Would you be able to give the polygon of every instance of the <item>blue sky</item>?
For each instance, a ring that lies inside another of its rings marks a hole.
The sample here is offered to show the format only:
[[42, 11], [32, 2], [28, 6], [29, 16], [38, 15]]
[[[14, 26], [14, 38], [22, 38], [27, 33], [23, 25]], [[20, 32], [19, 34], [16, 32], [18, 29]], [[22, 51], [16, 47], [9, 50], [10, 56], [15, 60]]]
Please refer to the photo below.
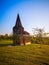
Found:
[[32, 28], [43, 28], [44, 26], [44, 30], [47, 32], [49, 32], [49, 0], [0, 0], [0, 34], [7, 34], [5, 33], [11, 34], [13, 30], [12, 29], [16, 22], [17, 14], [19, 13], [21, 21], [22, 24], [25, 30], [32, 34]]

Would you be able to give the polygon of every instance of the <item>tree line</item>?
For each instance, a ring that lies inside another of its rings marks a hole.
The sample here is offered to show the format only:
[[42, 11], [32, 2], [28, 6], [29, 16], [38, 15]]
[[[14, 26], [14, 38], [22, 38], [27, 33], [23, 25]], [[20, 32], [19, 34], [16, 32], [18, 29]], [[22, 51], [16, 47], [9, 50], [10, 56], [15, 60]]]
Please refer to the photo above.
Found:
[[11, 35], [6, 34], [4, 35], [0, 35], [0, 40], [12, 40], [13, 38], [13, 36]]
[[[34, 34], [33, 32], [34, 35], [30, 36], [30, 41], [33, 45], [33, 43], [42, 44], [48, 44], [49, 46], [49, 37], [45, 37], [45, 35], [44, 37], [45, 33], [44, 29], [38, 28], [34, 28], [33, 30]], [[14, 35], [10, 35], [6, 34], [4, 35], [0, 35], [0, 40], [13, 40], [15, 37], [12, 36]], [[17, 39], [18, 38], [16, 38], [16, 39]]]

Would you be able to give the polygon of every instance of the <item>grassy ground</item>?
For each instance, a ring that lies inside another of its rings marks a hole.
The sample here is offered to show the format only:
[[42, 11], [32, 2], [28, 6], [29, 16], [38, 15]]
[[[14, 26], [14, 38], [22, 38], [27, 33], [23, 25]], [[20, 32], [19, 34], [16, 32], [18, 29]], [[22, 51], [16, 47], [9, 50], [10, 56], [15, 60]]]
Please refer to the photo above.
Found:
[[[12, 44], [12, 41], [8, 40], [10, 41], [6, 40], [5, 41], [1, 41], [0, 44], [0, 65], [49, 65], [49, 45], [42, 45], [41, 49], [39, 44], [33, 44], [22, 46], [14, 46], [6, 45], [7, 44]], [[1, 46], [1, 44], [2, 44], [2, 45]], [[5, 44], [5, 45], [4, 45], [4, 44]]]

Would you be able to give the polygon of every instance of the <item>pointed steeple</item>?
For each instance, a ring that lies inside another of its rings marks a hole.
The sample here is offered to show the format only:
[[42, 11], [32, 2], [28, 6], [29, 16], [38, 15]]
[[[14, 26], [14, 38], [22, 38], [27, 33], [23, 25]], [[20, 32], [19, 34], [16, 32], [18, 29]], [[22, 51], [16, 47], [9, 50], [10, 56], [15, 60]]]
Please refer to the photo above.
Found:
[[22, 26], [19, 14], [17, 14], [17, 18], [15, 26]]

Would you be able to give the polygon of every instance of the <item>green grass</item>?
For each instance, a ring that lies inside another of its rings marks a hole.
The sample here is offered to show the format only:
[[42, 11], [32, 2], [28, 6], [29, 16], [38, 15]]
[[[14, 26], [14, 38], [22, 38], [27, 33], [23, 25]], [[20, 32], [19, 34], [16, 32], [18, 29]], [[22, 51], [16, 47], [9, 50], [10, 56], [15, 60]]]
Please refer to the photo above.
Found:
[[2, 43], [2, 47], [0, 44], [0, 65], [49, 65], [49, 45], [42, 45], [40, 49], [40, 45], [38, 44], [33, 44], [21, 46], [8, 46], [10, 45], [5, 46], [5, 45], [3, 47], [3, 44], [8, 44], [12, 44], [12, 41], [4, 40], [6, 41], [2, 40], [4, 41], [0, 42], [1, 45]]
[[14, 42], [11, 40], [0, 40], [0, 44], [12, 44]]
[[13, 44], [13, 41], [11, 40], [0, 40], [0, 46], [7, 46]]

